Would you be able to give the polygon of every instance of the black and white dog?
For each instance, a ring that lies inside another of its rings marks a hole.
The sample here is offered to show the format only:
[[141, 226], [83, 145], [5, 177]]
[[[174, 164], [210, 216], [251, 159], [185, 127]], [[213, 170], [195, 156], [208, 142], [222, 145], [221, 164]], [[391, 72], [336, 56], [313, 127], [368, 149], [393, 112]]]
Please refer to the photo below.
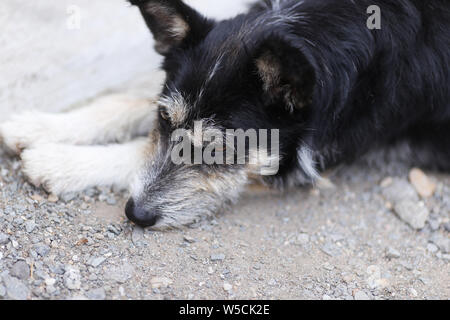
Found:
[[[205, 131], [221, 132], [225, 136], [225, 129], [279, 129], [279, 169], [276, 175], [259, 177], [267, 184], [278, 186], [300, 185], [316, 181], [324, 169], [360, 156], [373, 147], [405, 141], [407, 156], [420, 166], [441, 170], [450, 170], [450, 5], [448, 0], [286, 0], [259, 1], [245, 14], [220, 22], [207, 19], [179, 0], [130, 0], [141, 12], [156, 41], [156, 50], [164, 57], [165, 85], [158, 104], [124, 97], [108, 97], [80, 110], [61, 115], [27, 114], [18, 116], [2, 126], [0, 131], [6, 145], [17, 152], [25, 149], [22, 155], [24, 170], [33, 183], [45, 185], [48, 190], [55, 193], [78, 190], [94, 185], [105, 184], [131, 185], [132, 197], [127, 204], [126, 213], [131, 220], [143, 226], [174, 227], [193, 222], [198, 217], [215, 213], [228, 203], [236, 200], [250, 179], [255, 179], [255, 165], [199, 164], [175, 164], [170, 157], [175, 145], [170, 135], [178, 128], [193, 132], [195, 120], [206, 123]], [[367, 9], [374, 4], [381, 10], [381, 28], [372, 30], [367, 25]], [[125, 141], [151, 131], [150, 140]], [[199, 148], [203, 142], [191, 134], [192, 145]], [[260, 150], [247, 148], [245, 156], [249, 158]], [[113, 145], [87, 146], [107, 142], [126, 142]]]

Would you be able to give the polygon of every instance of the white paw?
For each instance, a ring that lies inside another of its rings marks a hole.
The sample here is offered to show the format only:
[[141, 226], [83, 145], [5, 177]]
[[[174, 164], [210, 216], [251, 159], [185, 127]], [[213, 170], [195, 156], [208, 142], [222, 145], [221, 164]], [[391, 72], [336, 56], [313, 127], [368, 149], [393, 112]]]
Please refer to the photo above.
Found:
[[7, 122], [0, 124], [0, 139], [6, 147], [7, 151], [16, 154], [20, 154], [22, 150], [42, 141], [48, 142], [53, 140], [52, 134], [49, 129], [49, 125], [52, 115], [38, 112], [29, 111], [24, 113], [18, 114], [14, 116]]
[[77, 161], [81, 160], [73, 152], [72, 146], [56, 144], [41, 144], [33, 148], [25, 149], [21, 155], [23, 168], [23, 171], [31, 183], [37, 187], [43, 187], [47, 192], [59, 195], [64, 193], [81, 191], [87, 188], [83, 180], [82, 174], [79, 170]]

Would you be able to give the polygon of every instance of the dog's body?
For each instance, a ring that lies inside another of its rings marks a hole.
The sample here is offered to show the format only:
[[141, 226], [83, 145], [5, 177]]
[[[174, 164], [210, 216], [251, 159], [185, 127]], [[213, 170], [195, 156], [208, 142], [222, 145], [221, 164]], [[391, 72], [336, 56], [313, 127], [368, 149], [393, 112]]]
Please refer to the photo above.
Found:
[[[83, 139], [56, 133], [60, 123], [40, 125], [35, 117], [27, 123], [24, 116], [4, 125], [0, 132], [9, 148], [31, 148], [23, 153], [24, 170], [35, 184], [44, 183], [53, 192], [75, 191], [92, 185], [118, 183], [124, 187], [135, 174], [131, 197], [126, 210], [130, 219], [144, 226], [176, 226], [192, 222], [196, 217], [217, 212], [225, 203], [235, 200], [255, 171], [250, 165], [177, 165], [168, 160], [175, 145], [169, 136], [178, 128], [192, 130], [194, 121], [203, 120], [209, 124], [206, 130], [245, 129], [280, 129], [280, 169], [276, 176], [260, 177], [267, 184], [282, 186], [310, 183], [320, 178], [320, 171], [342, 162], [354, 159], [374, 147], [406, 140], [408, 155], [419, 166], [450, 171], [450, 4], [444, 0], [374, 0], [343, 1], [338, 0], [262, 1], [253, 6], [248, 13], [222, 22], [207, 20], [179, 0], [132, 0], [140, 9], [155, 38], [157, 51], [165, 57], [163, 68], [168, 75], [158, 108], [159, 114], [153, 127], [150, 123], [156, 110], [141, 102], [133, 102], [136, 112], [119, 107], [104, 113], [115, 114], [114, 120], [95, 122], [90, 127], [81, 119], [78, 124], [87, 129], [80, 133]], [[42, 146], [35, 141], [76, 144], [87, 144], [126, 140], [145, 131], [152, 131], [150, 142], [137, 141], [118, 146], [101, 147], [63, 146], [55, 144]], [[376, 4], [381, 10], [381, 30], [369, 30], [367, 8]], [[99, 116], [98, 105], [84, 110], [86, 117]], [[73, 123], [73, 114], [65, 114], [59, 121]], [[97, 172], [107, 157], [108, 166], [104, 172]], [[17, 130], [26, 123], [29, 128], [26, 135]], [[247, 158], [261, 150], [246, 150]], [[95, 170], [95, 174], [79, 174]]]

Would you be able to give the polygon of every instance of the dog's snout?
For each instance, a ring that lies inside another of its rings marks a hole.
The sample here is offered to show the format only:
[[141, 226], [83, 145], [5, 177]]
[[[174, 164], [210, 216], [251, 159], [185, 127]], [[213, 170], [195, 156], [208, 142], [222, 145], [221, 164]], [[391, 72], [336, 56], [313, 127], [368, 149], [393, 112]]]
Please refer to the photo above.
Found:
[[147, 210], [143, 207], [136, 204], [133, 198], [130, 198], [126, 205], [125, 212], [129, 220], [133, 222], [142, 227], [149, 227], [154, 226], [157, 222], [159, 217], [156, 213]]

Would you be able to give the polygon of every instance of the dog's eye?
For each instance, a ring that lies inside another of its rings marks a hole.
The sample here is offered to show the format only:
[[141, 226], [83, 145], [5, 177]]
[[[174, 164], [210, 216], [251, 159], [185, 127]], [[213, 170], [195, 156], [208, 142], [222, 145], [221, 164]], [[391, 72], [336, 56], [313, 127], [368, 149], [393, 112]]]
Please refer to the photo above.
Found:
[[167, 120], [165, 121], [169, 121], [170, 120], [170, 116], [168, 112], [166, 111], [168, 110], [162, 109], [161, 108], [160, 114], [162, 119]]

